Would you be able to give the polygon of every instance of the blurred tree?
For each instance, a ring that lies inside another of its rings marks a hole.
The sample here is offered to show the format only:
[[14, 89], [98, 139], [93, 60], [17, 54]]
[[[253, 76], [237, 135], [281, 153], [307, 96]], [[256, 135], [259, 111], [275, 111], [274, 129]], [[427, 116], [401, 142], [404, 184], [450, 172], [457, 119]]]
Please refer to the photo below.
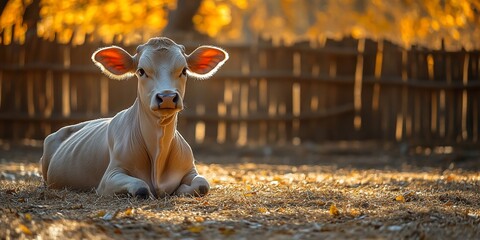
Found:
[[177, 6], [174, 10], [169, 13], [168, 22], [164, 32], [173, 32], [177, 31], [186, 32], [190, 32], [194, 30], [193, 19], [199, 8], [203, 0], [177, 0]]
[[40, 18], [40, 0], [33, 0], [29, 5], [25, 7], [25, 11], [24, 11], [22, 19], [22, 23], [27, 27], [26, 35], [26, 39], [30, 39], [35, 36], [36, 36], [37, 28], [37, 23], [39, 22]]
[[108, 44], [114, 40], [121, 40], [127, 43], [138, 43], [150, 37], [162, 34], [170, 35], [175, 32], [198, 32], [221, 41], [235, 41], [242, 42], [256, 40], [260, 37], [272, 39], [276, 43], [290, 44], [303, 40], [322, 42], [326, 38], [341, 38], [348, 35], [358, 38], [388, 39], [409, 48], [412, 44], [419, 44], [432, 48], [440, 48], [444, 42], [447, 48], [480, 49], [480, 0], [393, 0], [389, 1], [373, 0], [170, 0], [148, 1], [126, 0], [84, 0], [68, 1], [46, 0], [10, 0], [1, 2], [0, 31], [3, 36], [0, 43], [7, 44], [14, 40], [20, 42], [24, 41], [26, 29], [33, 26], [27, 21], [21, 21], [26, 8], [31, 4], [40, 1], [40, 20], [36, 23], [38, 36], [52, 40], [56, 37], [56, 41], [82, 44], [85, 40], [100, 39]]
[[8, 1], [6, 0], [2, 1], [0, 1], [0, 17], [2, 15], [3, 11], [4, 10], [6, 6]]

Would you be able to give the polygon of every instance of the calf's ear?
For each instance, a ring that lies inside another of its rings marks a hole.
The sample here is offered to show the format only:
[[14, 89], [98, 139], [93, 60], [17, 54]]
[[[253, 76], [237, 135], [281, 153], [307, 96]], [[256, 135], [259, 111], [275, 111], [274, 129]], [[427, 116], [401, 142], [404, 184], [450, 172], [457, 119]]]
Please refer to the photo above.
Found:
[[205, 79], [210, 77], [227, 61], [229, 57], [227, 52], [219, 48], [211, 46], [201, 46], [193, 51], [191, 54], [187, 56], [188, 71], [188, 75], [200, 79]]
[[134, 57], [127, 52], [121, 48], [116, 46], [102, 48], [93, 53], [92, 57], [92, 61], [100, 68], [102, 72], [111, 78], [115, 79], [120, 80], [126, 79], [133, 76], [135, 71]]

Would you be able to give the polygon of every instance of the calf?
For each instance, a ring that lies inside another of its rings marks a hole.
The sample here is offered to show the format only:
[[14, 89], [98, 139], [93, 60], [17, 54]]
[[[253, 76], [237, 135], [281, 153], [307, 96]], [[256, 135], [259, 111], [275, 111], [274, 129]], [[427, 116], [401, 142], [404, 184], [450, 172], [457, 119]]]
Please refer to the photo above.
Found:
[[151, 38], [147, 43], [137, 47], [136, 54], [132, 56], [120, 47], [113, 46], [100, 49], [92, 55], [93, 62], [109, 77], [120, 80], [136, 75], [138, 82], [137, 98], [131, 107], [120, 112], [113, 117], [93, 120], [62, 128], [45, 139], [43, 155], [40, 160], [43, 178], [48, 187], [87, 190], [95, 188], [100, 195], [110, 195], [120, 193], [125, 193], [142, 198], [155, 197], [163, 197], [169, 195], [186, 195], [203, 196], [209, 192], [209, 184], [206, 179], [197, 173], [191, 148], [176, 129], [178, 111], [182, 111], [187, 76], [203, 79], [210, 78], [228, 58], [228, 54], [219, 48], [210, 46], [201, 46], [187, 56], [184, 51], [184, 47], [167, 38]]

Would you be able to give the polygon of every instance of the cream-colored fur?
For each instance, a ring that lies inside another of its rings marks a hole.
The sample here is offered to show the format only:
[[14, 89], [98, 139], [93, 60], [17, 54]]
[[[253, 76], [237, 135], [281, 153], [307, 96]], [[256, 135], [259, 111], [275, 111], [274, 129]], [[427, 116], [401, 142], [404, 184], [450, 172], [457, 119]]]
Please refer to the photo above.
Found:
[[[182, 46], [167, 38], [154, 38], [137, 48], [137, 52], [133, 57], [119, 47], [103, 48], [94, 53], [92, 58], [105, 74], [115, 79], [122, 79], [126, 77], [136, 75], [138, 79], [137, 99], [131, 107], [120, 112], [111, 118], [99, 119], [64, 127], [46, 138], [44, 144], [44, 152], [40, 162], [44, 180], [48, 187], [87, 190], [95, 188], [98, 194], [107, 195], [126, 193], [140, 197], [163, 197], [169, 195], [189, 195], [204, 196], [209, 190], [208, 181], [196, 171], [192, 149], [176, 129], [178, 111], [182, 110], [187, 76], [182, 73], [194, 74], [198, 78], [210, 77], [228, 58], [228, 53], [218, 48], [205, 46], [198, 49], [190, 55], [185, 54]], [[161, 108], [157, 95], [165, 92], [178, 94], [175, 110], [171, 108], [165, 109]], [[206, 73], [195, 73], [190, 70], [199, 60], [211, 66]], [[114, 64], [109, 64], [111, 54], [104, 53], [114, 53]], [[214, 53], [214, 59], [202, 58]], [[205, 49], [209, 50], [208, 54], [201, 54]], [[123, 67], [118, 69], [119, 61]], [[183, 70], [188, 66], [188, 71]]]

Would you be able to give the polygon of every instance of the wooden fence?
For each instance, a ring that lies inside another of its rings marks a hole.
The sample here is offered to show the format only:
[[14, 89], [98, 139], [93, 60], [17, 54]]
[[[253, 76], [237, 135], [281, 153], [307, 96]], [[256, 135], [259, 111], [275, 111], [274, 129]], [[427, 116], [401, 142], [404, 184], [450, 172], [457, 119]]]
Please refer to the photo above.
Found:
[[[375, 42], [368, 40], [345, 39], [341, 41], [327, 40], [323, 46], [312, 46], [307, 42], [288, 47], [276, 47], [264, 42], [249, 46], [223, 46], [230, 54], [230, 61], [211, 79], [203, 81], [189, 79], [185, 102], [187, 108], [180, 114], [178, 126], [181, 132], [191, 144], [234, 144], [240, 146], [262, 144], [295, 144], [336, 140], [374, 140], [434, 145], [452, 145], [477, 143], [479, 135], [480, 52], [456, 52], [436, 51], [414, 48], [407, 50], [387, 42]], [[136, 80], [118, 81], [108, 79], [91, 63], [90, 56], [101, 44], [88, 44], [80, 46], [61, 45], [53, 42], [36, 39], [21, 45], [0, 46], [0, 138], [9, 140], [32, 139], [42, 139], [50, 133], [67, 124], [100, 117], [110, 116], [132, 104], [136, 96]], [[189, 51], [199, 45], [191, 44], [186, 46]], [[125, 47], [133, 54], [135, 46]]]

